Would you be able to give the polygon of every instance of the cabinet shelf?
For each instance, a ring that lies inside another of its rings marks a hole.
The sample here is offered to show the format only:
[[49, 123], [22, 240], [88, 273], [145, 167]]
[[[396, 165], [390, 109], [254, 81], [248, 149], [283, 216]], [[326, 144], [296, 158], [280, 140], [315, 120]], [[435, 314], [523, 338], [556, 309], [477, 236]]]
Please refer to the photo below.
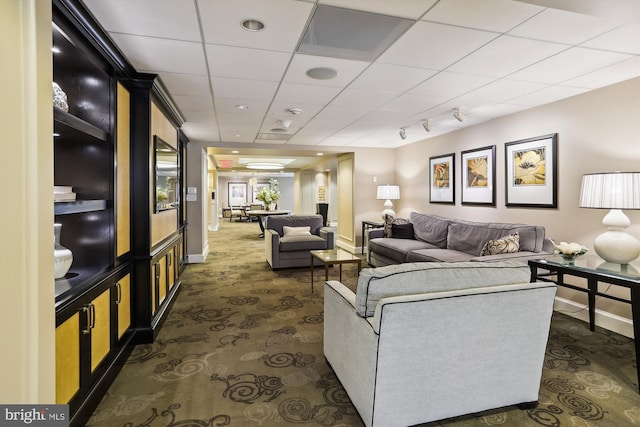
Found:
[[59, 108], [54, 107], [54, 123], [57, 125], [62, 125], [62, 129], [56, 128], [56, 132], [61, 134], [65, 131], [65, 127], [84, 134], [89, 135], [101, 141], [108, 141], [108, 134], [101, 129]]
[[74, 202], [56, 202], [54, 205], [54, 215], [63, 215], [96, 211], [105, 210], [107, 206], [107, 200], [78, 200]]

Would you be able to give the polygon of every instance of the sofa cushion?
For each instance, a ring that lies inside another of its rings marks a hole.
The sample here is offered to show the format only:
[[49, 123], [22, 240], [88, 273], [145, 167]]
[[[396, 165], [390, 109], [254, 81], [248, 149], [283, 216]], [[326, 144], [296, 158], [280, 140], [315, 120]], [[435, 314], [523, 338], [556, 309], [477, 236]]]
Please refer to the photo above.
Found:
[[280, 243], [279, 248], [280, 252], [285, 252], [309, 250], [319, 250], [327, 248], [327, 241], [319, 236], [313, 235], [302, 236], [302, 235], [291, 235], [289, 236], [284, 236], [280, 238]]
[[519, 251], [519, 234], [517, 231], [512, 234], [503, 237], [499, 239], [489, 240], [484, 246], [481, 251], [480, 255], [482, 256], [503, 254], [514, 253]]
[[405, 224], [392, 224], [391, 237], [401, 239], [413, 239], [415, 238], [413, 225], [408, 222]]
[[401, 263], [405, 262], [407, 254], [411, 251], [417, 249], [435, 248], [435, 246], [425, 242], [410, 239], [378, 238], [368, 242], [371, 251], [393, 260], [396, 262]]
[[297, 227], [283, 226], [283, 232], [284, 236], [301, 235], [311, 235], [310, 230], [310, 226]]
[[521, 224], [497, 223], [483, 223], [454, 219], [450, 220], [449, 231], [447, 237], [447, 248], [462, 251], [477, 256], [479, 256], [485, 244], [490, 240], [499, 239], [507, 235], [517, 231], [519, 234], [519, 251], [524, 251], [541, 252], [544, 239], [544, 227]]
[[409, 219], [412, 224], [413, 224], [415, 237], [418, 240], [429, 243], [443, 249], [447, 247], [447, 239], [449, 223], [449, 219], [435, 215], [423, 214], [415, 212], [411, 212]]
[[406, 258], [406, 262], [459, 262], [470, 261], [474, 256], [464, 252], [448, 249], [442, 249], [438, 248], [436, 249], [422, 249], [411, 251]]
[[528, 283], [530, 279], [530, 269], [525, 263], [514, 261], [504, 261], [492, 263], [464, 262], [445, 263], [435, 262], [407, 263], [376, 268], [364, 268], [359, 275], [356, 296], [356, 313], [362, 317], [373, 317], [377, 303], [380, 299], [391, 296], [408, 295], [423, 293], [512, 284]]
[[385, 214], [384, 231], [384, 237], [392, 237], [392, 231], [393, 225], [397, 225], [410, 224], [409, 220], [402, 218], [397, 218], [389, 214]]

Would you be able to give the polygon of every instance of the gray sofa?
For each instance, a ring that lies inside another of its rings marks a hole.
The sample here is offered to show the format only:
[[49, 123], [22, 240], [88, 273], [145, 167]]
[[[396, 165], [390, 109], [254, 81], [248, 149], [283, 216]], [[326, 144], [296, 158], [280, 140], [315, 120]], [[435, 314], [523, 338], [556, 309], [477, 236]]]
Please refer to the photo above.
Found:
[[530, 283], [530, 271], [527, 265], [515, 260], [491, 263], [470, 262], [454, 263], [408, 263], [377, 268], [366, 268], [360, 272], [356, 294], [338, 281], [327, 281], [324, 290], [324, 354], [367, 427], [408, 426], [517, 404], [522, 408], [533, 407], [538, 400], [544, 357], [557, 285], [548, 282]]
[[[369, 264], [375, 267], [408, 262], [448, 262], [481, 261], [490, 262], [513, 259], [522, 261], [554, 253], [554, 246], [550, 239], [546, 238], [544, 227], [524, 224], [476, 222], [457, 219], [451, 219], [434, 215], [411, 212], [409, 219], [412, 230], [411, 235], [401, 238], [384, 237], [384, 229], [369, 230], [367, 260]], [[500, 239], [518, 231], [519, 245], [516, 252], [481, 256], [481, 251], [488, 241]]]
[[[323, 226], [323, 217], [319, 215], [284, 215], [280, 216], [270, 216], [265, 219], [265, 252], [267, 261], [272, 269], [295, 267], [309, 267], [311, 263], [309, 250], [334, 249], [334, 234], [333, 229]], [[304, 232], [303, 227], [308, 227], [310, 232], [301, 235], [300, 231]], [[314, 265], [321, 265], [320, 260], [314, 260]], [[286, 233], [287, 229], [291, 233]]]

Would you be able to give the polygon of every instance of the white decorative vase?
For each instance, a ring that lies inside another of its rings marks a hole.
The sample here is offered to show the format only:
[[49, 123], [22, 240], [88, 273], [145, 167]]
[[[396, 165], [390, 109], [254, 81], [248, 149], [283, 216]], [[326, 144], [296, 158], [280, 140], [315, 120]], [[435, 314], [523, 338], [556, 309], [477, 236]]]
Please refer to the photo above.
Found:
[[71, 251], [60, 244], [60, 237], [62, 226], [62, 224], [56, 223], [54, 226], [54, 271], [56, 279], [63, 278], [66, 274], [70, 268], [73, 260], [73, 255]]

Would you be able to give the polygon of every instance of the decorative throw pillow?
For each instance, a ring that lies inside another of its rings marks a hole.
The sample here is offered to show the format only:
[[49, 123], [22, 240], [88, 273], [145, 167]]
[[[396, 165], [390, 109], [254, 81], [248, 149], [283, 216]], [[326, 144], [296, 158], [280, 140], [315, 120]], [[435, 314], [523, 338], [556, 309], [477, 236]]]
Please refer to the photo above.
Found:
[[296, 227], [287, 226], [283, 226], [283, 232], [284, 236], [298, 236], [311, 235], [310, 230], [310, 226]]
[[501, 238], [500, 239], [490, 240], [485, 244], [481, 251], [480, 255], [482, 256], [502, 254], [510, 253], [514, 253], [519, 251], [519, 234], [517, 231], [512, 234]]
[[414, 239], [414, 229], [413, 225], [409, 222], [405, 224], [397, 224], [393, 223], [392, 228], [391, 237], [395, 238], [406, 239]]
[[400, 218], [396, 218], [390, 215], [386, 214], [385, 216], [384, 237], [394, 237], [392, 228], [395, 225], [411, 224], [408, 219]]

